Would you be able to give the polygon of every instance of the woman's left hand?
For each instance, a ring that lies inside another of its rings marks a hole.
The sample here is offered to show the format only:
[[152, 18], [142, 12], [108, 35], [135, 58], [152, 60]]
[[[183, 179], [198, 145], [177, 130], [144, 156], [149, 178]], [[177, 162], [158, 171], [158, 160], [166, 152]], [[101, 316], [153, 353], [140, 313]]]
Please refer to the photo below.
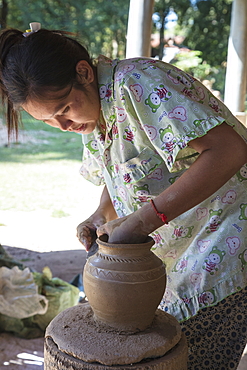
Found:
[[104, 234], [108, 234], [108, 243], [114, 243], [132, 244], [143, 243], [148, 238], [148, 234], [143, 228], [142, 222], [135, 217], [135, 212], [133, 214], [111, 221], [101, 226], [97, 230], [97, 235], [99, 236]]

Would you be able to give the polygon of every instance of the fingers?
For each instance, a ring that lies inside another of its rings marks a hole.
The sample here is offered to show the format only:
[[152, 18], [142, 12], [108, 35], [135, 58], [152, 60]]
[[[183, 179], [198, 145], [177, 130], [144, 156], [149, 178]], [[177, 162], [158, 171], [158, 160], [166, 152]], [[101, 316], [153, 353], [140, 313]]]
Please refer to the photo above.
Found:
[[88, 251], [97, 237], [96, 232], [96, 230], [91, 228], [88, 226], [82, 223], [83, 224], [78, 225], [77, 230], [77, 236], [79, 240], [84, 246], [87, 251]]
[[101, 225], [103, 226], [98, 227], [96, 232], [98, 237], [102, 235], [107, 234], [109, 237], [109, 233], [106, 228], [105, 225]]

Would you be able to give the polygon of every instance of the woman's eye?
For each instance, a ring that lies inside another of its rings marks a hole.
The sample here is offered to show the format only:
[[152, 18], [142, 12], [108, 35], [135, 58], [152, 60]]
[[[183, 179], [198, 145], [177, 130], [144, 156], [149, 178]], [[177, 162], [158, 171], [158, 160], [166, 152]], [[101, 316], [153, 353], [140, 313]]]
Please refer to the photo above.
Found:
[[69, 106], [65, 106], [67, 107], [63, 110], [62, 114], [64, 114], [68, 112], [70, 108]]

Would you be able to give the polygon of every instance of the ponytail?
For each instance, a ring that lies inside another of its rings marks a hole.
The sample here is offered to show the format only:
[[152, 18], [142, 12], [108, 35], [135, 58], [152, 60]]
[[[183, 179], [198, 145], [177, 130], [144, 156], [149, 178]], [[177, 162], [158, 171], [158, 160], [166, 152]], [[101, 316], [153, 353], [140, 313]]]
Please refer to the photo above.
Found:
[[10, 139], [10, 133], [14, 132], [18, 135], [19, 112], [13, 109], [13, 102], [9, 99], [9, 95], [3, 81], [3, 72], [6, 58], [11, 48], [18, 44], [22, 42], [23, 37], [21, 31], [13, 29], [9, 29], [4, 32], [0, 35], [0, 91], [2, 103], [3, 106], [6, 110], [6, 116], [8, 132], [8, 136]]

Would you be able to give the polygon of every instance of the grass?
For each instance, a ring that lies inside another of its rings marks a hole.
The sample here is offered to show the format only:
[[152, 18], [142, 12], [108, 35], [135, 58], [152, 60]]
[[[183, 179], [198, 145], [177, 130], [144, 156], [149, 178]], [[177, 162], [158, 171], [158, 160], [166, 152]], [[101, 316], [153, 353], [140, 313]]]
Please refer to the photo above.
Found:
[[79, 173], [82, 151], [81, 136], [74, 133], [62, 132], [43, 123], [36, 121], [27, 115], [23, 115], [24, 130], [24, 134], [30, 137], [32, 141], [13, 143], [9, 145], [0, 146], [0, 210], [22, 211], [49, 210], [51, 217], [67, 217], [83, 203], [83, 199], [87, 198], [88, 192], [86, 182]]
[[62, 132], [41, 122], [35, 120], [26, 114], [23, 114], [23, 121], [25, 132], [28, 136], [33, 136], [34, 141], [23, 144], [20, 142], [12, 142], [10, 146], [0, 147], [0, 162], [34, 163], [36, 162], [52, 160], [64, 160], [81, 161], [81, 156], [82, 148], [80, 135], [74, 133]]

